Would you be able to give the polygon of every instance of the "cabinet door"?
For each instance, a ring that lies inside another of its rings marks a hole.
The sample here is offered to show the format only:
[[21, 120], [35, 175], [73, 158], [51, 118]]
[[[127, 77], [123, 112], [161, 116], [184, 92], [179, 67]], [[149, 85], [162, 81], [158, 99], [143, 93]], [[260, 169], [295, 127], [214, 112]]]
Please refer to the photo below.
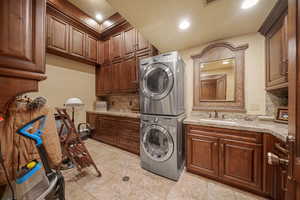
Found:
[[124, 56], [126, 57], [130, 57], [134, 56], [135, 51], [136, 47], [136, 30], [134, 28], [130, 28], [126, 30], [125, 30], [123, 34], [124, 36]]
[[285, 18], [280, 21], [274, 27], [267, 36], [266, 42], [267, 54], [267, 87], [272, 87], [277, 86], [284, 83], [287, 83], [287, 63], [288, 65], [287, 56], [287, 25], [284, 25], [287, 23], [286, 18]]
[[241, 186], [259, 191], [261, 191], [262, 185], [262, 148], [261, 146], [262, 145], [223, 139], [220, 139], [220, 153], [219, 158], [220, 162], [219, 169], [219, 175], [222, 180]]
[[140, 62], [141, 60], [152, 56], [152, 52], [143, 52], [145, 53], [138, 54], [136, 57], [136, 77], [134, 81], [132, 81], [136, 83], [136, 86], [138, 89], [139, 85], [139, 76], [140, 70], [139, 72], [140, 66], [139, 68]]
[[97, 117], [96, 122], [96, 133], [92, 137], [103, 142], [115, 145], [116, 143], [116, 136], [115, 127], [118, 127], [118, 125], [117, 121], [111, 119], [99, 117]]
[[84, 58], [85, 56], [85, 32], [80, 30], [75, 27], [70, 26], [70, 53], [71, 55]]
[[123, 90], [131, 90], [129, 91], [135, 90], [137, 85], [136, 78], [136, 61], [135, 57], [133, 57], [123, 61], [121, 66], [120, 69], [120, 89]]
[[137, 32], [137, 45], [136, 50], [138, 53], [146, 51], [151, 50], [151, 44], [142, 36], [140, 32]]
[[139, 136], [139, 124], [135, 122], [127, 121], [126, 122], [122, 122], [120, 123], [120, 127], [118, 130], [118, 146], [131, 152], [138, 154], [139, 152], [140, 143]]
[[105, 95], [111, 92], [111, 66], [107, 65], [105, 66], [97, 67], [96, 70], [96, 95], [99, 96]]
[[109, 48], [110, 44], [110, 40], [106, 39], [108, 40], [100, 41], [99, 42], [99, 53], [98, 51], [99, 57], [99, 64], [109, 64], [110, 62], [110, 52]]
[[97, 46], [97, 39], [90, 35], [86, 35], [86, 55], [87, 59], [91, 60], [92, 61], [97, 62], [98, 49]]
[[65, 22], [53, 16], [49, 15], [48, 16], [48, 36], [47, 41], [48, 39], [48, 45], [47, 47], [54, 50], [65, 53], [68, 53], [69, 51], [69, 45], [68, 47], [69, 41], [69, 25]]
[[44, 65], [45, 55], [45, 10], [46, 4], [45, 0], [34, 1], [30, 0], [0, 0], [0, 5], [0, 67], [11, 68], [27, 71], [44, 73], [45, 69], [45, 63]]
[[117, 93], [120, 91], [120, 77], [121, 63], [113, 63], [112, 66], [112, 92]]
[[96, 128], [96, 122], [97, 114], [93, 113], [88, 113], [87, 111], [86, 116], [86, 121], [90, 126], [93, 130], [94, 129]]
[[213, 177], [217, 177], [218, 175], [218, 139], [215, 137], [204, 136], [196, 135], [188, 135], [187, 140], [187, 168], [188, 170], [201, 175], [207, 175]]
[[110, 42], [110, 51], [111, 61], [118, 60], [122, 58], [122, 47], [123, 37], [122, 32], [116, 34], [112, 36], [111, 35]]

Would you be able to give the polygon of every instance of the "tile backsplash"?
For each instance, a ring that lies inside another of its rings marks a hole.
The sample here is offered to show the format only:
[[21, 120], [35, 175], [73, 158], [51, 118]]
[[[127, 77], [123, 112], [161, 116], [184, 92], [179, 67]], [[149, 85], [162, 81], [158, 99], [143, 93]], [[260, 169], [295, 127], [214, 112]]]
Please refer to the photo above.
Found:
[[101, 99], [107, 101], [108, 105], [108, 110], [121, 111], [129, 111], [138, 112], [139, 110], [139, 96], [136, 94], [132, 94], [134, 95], [117, 95], [105, 97], [105, 99]]
[[277, 108], [280, 107], [284, 107], [288, 106], [288, 99], [287, 94], [274, 94], [270, 92], [267, 92], [266, 95], [266, 115], [269, 116], [273, 116], [275, 117], [277, 113]]

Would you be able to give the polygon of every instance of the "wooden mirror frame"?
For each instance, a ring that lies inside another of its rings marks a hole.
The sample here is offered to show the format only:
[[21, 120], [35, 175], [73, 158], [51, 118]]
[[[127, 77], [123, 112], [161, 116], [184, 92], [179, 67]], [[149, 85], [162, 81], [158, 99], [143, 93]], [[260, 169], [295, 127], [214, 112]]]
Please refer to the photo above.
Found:
[[[245, 107], [244, 85], [245, 61], [245, 51], [248, 47], [248, 44], [243, 45], [238, 47], [235, 47], [228, 43], [215, 43], [209, 45], [200, 52], [202, 53], [191, 56], [194, 62], [194, 96], [193, 111], [208, 111], [215, 110], [219, 111], [236, 112], [246, 112]], [[200, 94], [199, 90], [200, 84], [200, 67], [201, 63], [205, 63], [222, 60], [227, 59], [235, 59], [235, 101], [207, 101], [207, 102], [199, 100]]]

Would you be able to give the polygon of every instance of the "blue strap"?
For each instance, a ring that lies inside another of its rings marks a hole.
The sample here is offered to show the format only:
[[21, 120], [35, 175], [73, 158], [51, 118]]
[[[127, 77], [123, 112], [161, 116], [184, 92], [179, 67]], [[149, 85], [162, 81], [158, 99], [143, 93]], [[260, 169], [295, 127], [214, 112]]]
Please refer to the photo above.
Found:
[[23, 176], [17, 179], [16, 182], [17, 184], [21, 184], [28, 180], [31, 177], [38, 171], [42, 168], [42, 164], [40, 163], [38, 163], [38, 164]]
[[[43, 130], [45, 125], [46, 117], [47, 116], [43, 115], [33, 120], [25, 125], [17, 131], [18, 133], [35, 141], [36, 142], [36, 146], [40, 146], [41, 145], [43, 141], [42, 142], [41, 135], [43, 134]], [[33, 133], [30, 133], [29, 130], [32, 129], [34, 124], [36, 123], [39, 122], [39, 127], [37, 131]]]

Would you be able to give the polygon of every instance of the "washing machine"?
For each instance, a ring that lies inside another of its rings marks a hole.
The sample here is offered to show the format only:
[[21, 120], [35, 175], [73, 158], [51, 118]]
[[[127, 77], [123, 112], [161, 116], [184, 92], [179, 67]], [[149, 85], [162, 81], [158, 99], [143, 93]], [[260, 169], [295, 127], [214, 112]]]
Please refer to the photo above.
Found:
[[144, 59], [140, 61], [140, 107], [141, 113], [145, 114], [166, 115], [171, 115], [175, 116], [184, 113], [184, 70], [185, 65], [183, 61], [177, 51], [166, 53], [160, 55]]
[[185, 157], [184, 150], [185, 143], [184, 140], [183, 127], [182, 123], [185, 116], [184, 115], [176, 116], [161, 116], [145, 115], [141, 115], [140, 146], [140, 151], [141, 167], [156, 174], [169, 178], [169, 179], [178, 180], [184, 166]]

